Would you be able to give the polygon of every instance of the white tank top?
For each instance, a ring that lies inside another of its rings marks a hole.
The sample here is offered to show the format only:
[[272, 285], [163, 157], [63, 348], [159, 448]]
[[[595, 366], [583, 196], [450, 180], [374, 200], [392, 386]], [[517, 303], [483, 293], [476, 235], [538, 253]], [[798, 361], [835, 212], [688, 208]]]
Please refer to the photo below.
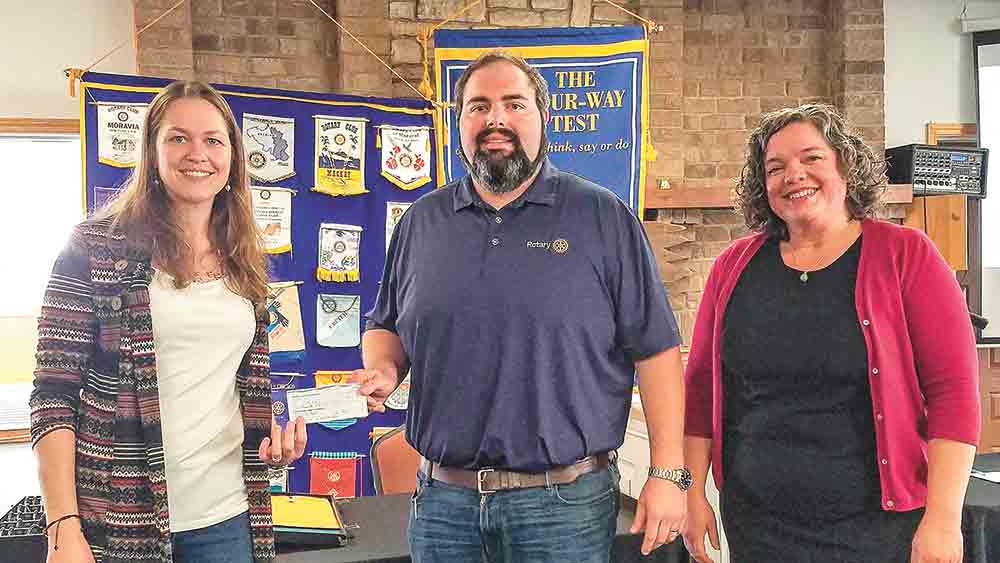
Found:
[[244, 431], [236, 374], [256, 330], [252, 303], [228, 290], [223, 279], [192, 284], [181, 290], [174, 288], [171, 276], [157, 269], [150, 285], [150, 299], [160, 404], [162, 433], [171, 531], [178, 532], [199, 529], [224, 521], [248, 510], [247, 496], [242, 471], [242, 450]]

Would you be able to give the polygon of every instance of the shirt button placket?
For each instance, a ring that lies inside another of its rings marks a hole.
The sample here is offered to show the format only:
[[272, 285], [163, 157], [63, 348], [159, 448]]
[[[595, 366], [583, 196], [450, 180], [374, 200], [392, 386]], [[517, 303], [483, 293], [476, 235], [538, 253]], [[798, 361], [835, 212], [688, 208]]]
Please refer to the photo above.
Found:
[[491, 213], [492, 217], [492, 222], [494, 225], [489, 228], [490, 233], [489, 238], [489, 245], [495, 248], [502, 246], [502, 234], [500, 225], [503, 223], [503, 219], [499, 211], [494, 211]]

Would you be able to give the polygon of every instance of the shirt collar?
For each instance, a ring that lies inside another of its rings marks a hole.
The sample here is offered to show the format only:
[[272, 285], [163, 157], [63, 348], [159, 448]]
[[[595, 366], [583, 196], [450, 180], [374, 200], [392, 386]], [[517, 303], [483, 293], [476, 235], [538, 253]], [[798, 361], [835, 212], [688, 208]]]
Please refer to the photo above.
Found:
[[[559, 170], [546, 158], [542, 163], [540, 171], [527, 191], [507, 206], [512, 207], [523, 207], [527, 202], [550, 206], [555, 204], [558, 179], [556, 174]], [[471, 176], [467, 175], [461, 179], [454, 193], [454, 211], [456, 212], [473, 205], [481, 207], [487, 207], [472, 184]]]

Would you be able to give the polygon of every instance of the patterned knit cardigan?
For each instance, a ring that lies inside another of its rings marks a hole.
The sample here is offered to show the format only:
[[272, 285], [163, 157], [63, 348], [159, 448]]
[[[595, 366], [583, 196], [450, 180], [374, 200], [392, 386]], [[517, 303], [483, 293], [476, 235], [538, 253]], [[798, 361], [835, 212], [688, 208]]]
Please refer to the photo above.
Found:
[[[109, 219], [81, 223], [74, 230], [67, 245], [57, 259], [44, 298], [40, 318], [34, 389], [30, 398], [32, 443], [61, 427], [76, 432], [76, 490], [84, 533], [98, 561], [106, 563], [130, 562], [167, 563], [172, 560], [156, 366], [148, 289], [152, 274], [149, 256], [111, 228]], [[267, 466], [257, 457], [258, 444], [269, 432], [271, 417], [268, 346], [265, 315], [257, 318], [255, 337], [236, 374], [245, 432], [243, 447], [243, 474], [248, 498], [254, 562], [272, 562], [275, 556]]]

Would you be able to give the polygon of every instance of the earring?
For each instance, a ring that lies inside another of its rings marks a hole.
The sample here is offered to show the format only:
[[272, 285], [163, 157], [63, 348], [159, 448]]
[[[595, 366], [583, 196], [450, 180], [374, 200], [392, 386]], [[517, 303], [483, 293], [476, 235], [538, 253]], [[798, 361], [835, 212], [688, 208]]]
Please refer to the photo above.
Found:
[[231, 191], [231, 187], [228, 183], [224, 188], [226, 192], [230, 192]]

